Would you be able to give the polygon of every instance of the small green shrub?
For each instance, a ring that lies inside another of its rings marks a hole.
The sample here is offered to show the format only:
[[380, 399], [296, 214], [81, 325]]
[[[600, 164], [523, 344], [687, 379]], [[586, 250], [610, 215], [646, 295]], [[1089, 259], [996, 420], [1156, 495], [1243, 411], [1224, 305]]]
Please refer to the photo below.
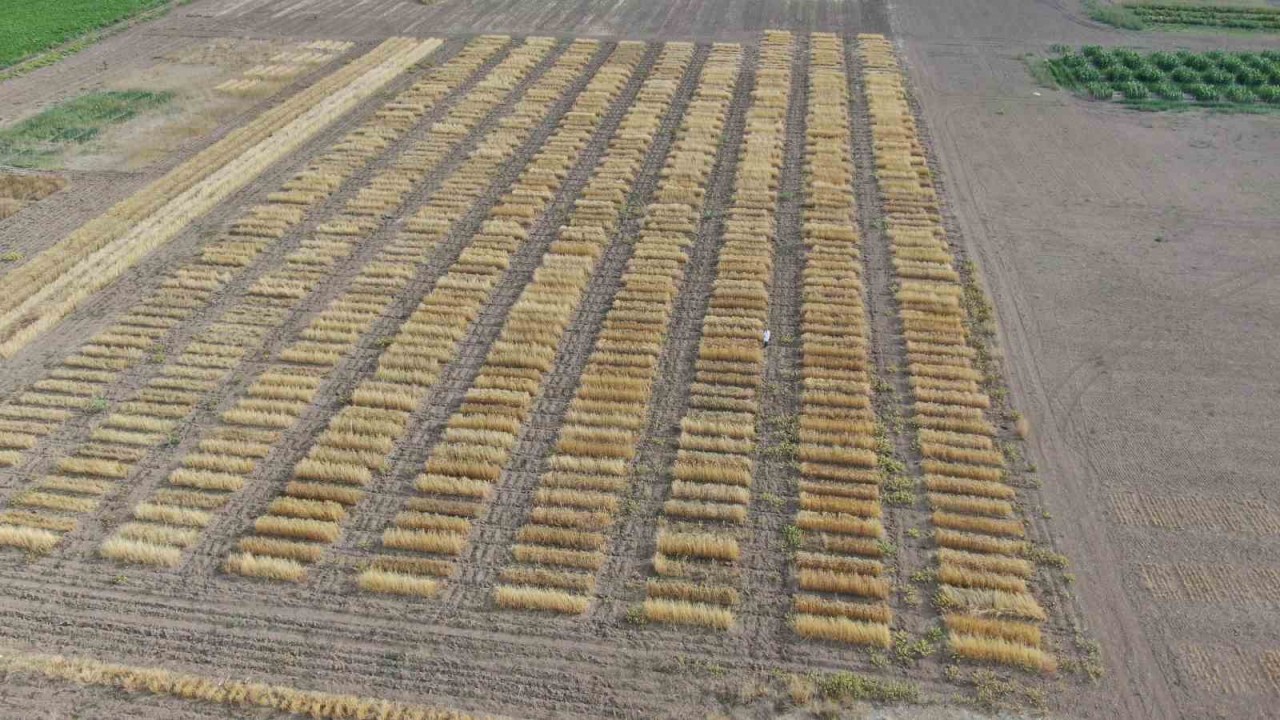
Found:
[[1149, 89], [1161, 99], [1171, 101], [1184, 100], [1184, 93], [1180, 87], [1172, 83], [1166, 81], [1155, 85]]
[[1088, 83], [1099, 82], [1103, 80], [1103, 74], [1096, 68], [1091, 66], [1087, 66], [1075, 72], [1074, 76], [1077, 81], [1083, 83]]
[[1223, 97], [1230, 102], [1239, 103], [1252, 103], [1257, 100], [1257, 96], [1247, 88], [1237, 85], [1231, 85], [1223, 90]]
[[1245, 68], [1236, 73], [1236, 81], [1242, 85], [1253, 87], [1258, 87], [1267, 83], [1267, 75], [1249, 68]]
[[1106, 69], [1103, 74], [1105, 78], [1113, 83], [1121, 83], [1129, 81], [1134, 78], [1134, 73], [1127, 66], [1121, 65], [1115, 65]]
[[1089, 83], [1085, 88], [1091, 98], [1098, 100], [1108, 100], [1112, 98], [1114, 93], [1113, 88], [1108, 84], [1101, 82]]
[[1257, 88], [1256, 93], [1259, 99], [1270, 104], [1280, 104], [1280, 86], [1272, 85], [1268, 85]]
[[1204, 55], [1199, 55], [1187, 53], [1182, 56], [1183, 65], [1201, 72], [1211, 69], [1215, 64], [1213, 60]]
[[1178, 57], [1170, 52], [1159, 51], [1149, 55], [1149, 60], [1159, 69], [1167, 72], [1179, 67], [1181, 63]]
[[1228, 72], [1215, 68], [1202, 72], [1201, 76], [1204, 83], [1216, 86], [1224, 86], [1232, 84], [1234, 80], [1234, 76]]
[[1210, 102], [1217, 101], [1220, 97], [1220, 92], [1218, 88], [1204, 83], [1194, 83], [1185, 88], [1186, 92], [1199, 102]]
[[1121, 84], [1116, 88], [1127, 100], [1144, 100], [1149, 96], [1149, 92], [1145, 85], [1135, 81], [1129, 81]]
[[1139, 80], [1145, 83], [1161, 82], [1164, 78], [1164, 73], [1154, 65], [1144, 64], [1134, 70], [1134, 77]]
[[1176, 68], [1171, 72], [1169, 77], [1176, 82], [1185, 85], [1192, 84], [1200, 81], [1199, 73], [1189, 67], [1181, 66]]

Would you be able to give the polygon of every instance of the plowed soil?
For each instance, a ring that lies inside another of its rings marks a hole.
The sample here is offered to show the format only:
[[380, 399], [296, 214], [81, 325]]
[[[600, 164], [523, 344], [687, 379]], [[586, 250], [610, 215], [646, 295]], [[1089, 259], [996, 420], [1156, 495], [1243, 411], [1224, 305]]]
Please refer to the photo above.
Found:
[[[761, 30], [797, 30], [796, 78], [789, 118], [803, 118], [806, 31], [839, 32], [848, 43], [858, 189], [876, 364], [886, 373], [905, 357], [893, 338], [891, 271], [874, 190], [867, 115], [852, 47], [857, 33], [883, 33], [898, 44], [940, 180], [950, 236], [994, 301], [1011, 403], [1031, 421], [1024, 452], [1040, 482], [1019, 495], [1035, 540], [1070, 557], [1071, 567], [1037, 586], [1055, 615], [1049, 631], [1062, 658], [1084, 658], [1079, 641], [1099, 640], [1106, 671], [1096, 683], [1068, 671], [1046, 678], [1000, 672], [1047, 698], [1016, 702], [1021, 711], [1090, 718], [1269, 717], [1280, 693], [1280, 492], [1270, 483], [1280, 462], [1275, 406], [1280, 399], [1280, 253], [1280, 114], [1140, 113], [1036, 86], [1021, 58], [1057, 43], [1206, 48], [1263, 44], [1243, 36], [1129, 34], [1093, 24], [1071, 2], [873, 0], [491, 1], [196, 0], [44, 69], [0, 84], [0, 121], [24, 117], [56, 101], [145, 74], [175, 55], [226, 37], [266, 42], [338, 39], [356, 42], [347, 59], [394, 35], [449, 38], [427, 65], [443, 62], [480, 33], [643, 40], [650, 51], [524, 247], [512, 258], [507, 277], [390, 463], [331, 558], [300, 586], [223, 574], [220, 562], [282, 484], [343, 399], [376, 365], [380, 346], [361, 347], [331, 374], [322, 396], [259, 472], [266, 479], [219, 517], [193, 555], [174, 571], [126, 567], [98, 558], [94, 549], [160, 484], [208, 426], [394, 234], [403, 220], [391, 218], [332, 273], [246, 363], [244, 374], [198, 410], [189, 432], [151, 455], [129, 484], [46, 558], [0, 551], [0, 646], [429, 704], [482, 713], [544, 718], [809, 716], [788, 703], [779, 676], [845, 670], [918, 684], [922, 706], [845, 712], [897, 717], [968, 717], [975, 688], [949, 682], [944, 655], [886, 668], [865, 651], [801, 641], [787, 628], [790, 586], [780, 531], [795, 507], [752, 512], [742, 628], [727, 634], [630, 624], [626, 612], [643, 598], [664, 480], [634, 498], [589, 613], [581, 618], [498, 611], [489, 595], [601, 322], [631, 250], [619, 241], [606, 254], [558, 356], [557, 367], [495, 503], [441, 598], [419, 601], [357, 592], [350, 570], [372, 547], [477, 372], [507, 313], [564, 219], [663, 41], [695, 41], [695, 66], [715, 40], [745, 43], [747, 63], [723, 131], [737, 149]], [[191, 258], [207, 240], [426, 71], [408, 72], [154, 253], [0, 368], [0, 400], [21, 391]], [[150, 164], [74, 170], [67, 188], [0, 223], [0, 251], [33, 255], [332, 67], [316, 69]], [[639, 462], [655, 468], [671, 465], [734, 172], [733, 152], [724, 152], [707, 183], [706, 207], [679, 299]], [[0, 683], [0, 717], [265, 717], [267, 713], [10, 675]], [[783, 163], [771, 322], [775, 339], [796, 335], [798, 308], [799, 186], [803, 136], [793, 122]], [[410, 132], [330, 198], [176, 332], [174, 348], [196, 335], [422, 133]], [[369, 337], [386, 336], [409, 314], [480, 224], [478, 213], [442, 243]], [[0, 469], [0, 503], [46, 471], [64, 450], [86, 439], [96, 421], [81, 417], [45, 441], [20, 468]], [[794, 415], [798, 397], [794, 347], [769, 354], [766, 415]], [[902, 551], [897, 568], [924, 568], [929, 544], [905, 534], [926, 512], [899, 508], [886, 521]], [[633, 209], [650, 197], [675, 123], [666, 122], [629, 197]], [[480, 201], [490, 207], [553, 128], [561, 102]], [[937, 611], [896, 597], [893, 608], [914, 633], [936, 624]], [[764, 457], [759, 492], [787, 494], [786, 467]], [[125, 399], [156, 370], [144, 363], [125, 372], [107, 400]], [[420, 184], [405, 204], [413, 208], [460, 163], [461, 151]], [[693, 87], [684, 83], [672, 107], [687, 105]], [[635, 218], [623, 223], [623, 238], [638, 232]]]

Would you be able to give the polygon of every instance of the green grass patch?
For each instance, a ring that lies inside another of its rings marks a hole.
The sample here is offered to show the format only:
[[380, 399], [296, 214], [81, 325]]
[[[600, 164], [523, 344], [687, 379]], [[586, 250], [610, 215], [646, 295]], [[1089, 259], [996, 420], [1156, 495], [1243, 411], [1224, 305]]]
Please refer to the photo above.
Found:
[[107, 91], [87, 94], [54, 106], [36, 115], [7, 128], [0, 129], [0, 165], [31, 168], [44, 166], [59, 155], [66, 146], [85, 143], [95, 138], [107, 127], [124, 122], [145, 111], [160, 107], [172, 99], [174, 93], [141, 91]]
[[1280, 51], [1244, 52], [1207, 51], [1203, 53], [1158, 51], [1145, 53], [1126, 48], [1107, 48], [1086, 45], [1078, 51], [1060, 50], [1059, 56], [1044, 61], [1044, 68], [1059, 84], [1093, 100], [1122, 102], [1147, 110], [1176, 109], [1190, 107], [1206, 107], [1229, 111], [1260, 111], [1280, 108]]
[[1202, 27], [1249, 31], [1280, 32], [1280, 8], [1261, 6], [1235, 6], [1193, 5], [1166, 3], [1137, 3], [1119, 6], [1146, 25], [1184, 27]]
[[169, 0], [41, 0], [4, 0], [0, 5], [0, 65], [2, 69], [61, 43], [70, 41], [88, 32], [114, 24], [141, 12], [165, 5]]
[[1090, 18], [1096, 21], [1124, 29], [1135, 30], [1144, 30], [1146, 25], [1142, 18], [1135, 14], [1126, 5], [1100, 3], [1095, 0], [1085, 0], [1084, 8]]

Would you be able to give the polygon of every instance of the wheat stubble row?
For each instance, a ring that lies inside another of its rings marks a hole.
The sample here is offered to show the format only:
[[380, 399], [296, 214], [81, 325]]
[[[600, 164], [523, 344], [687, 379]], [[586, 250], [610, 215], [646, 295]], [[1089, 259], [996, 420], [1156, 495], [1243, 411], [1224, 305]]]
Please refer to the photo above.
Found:
[[867, 316], [853, 182], [848, 85], [842, 41], [834, 35], [811, 34], [802, 224], [804, 247], [800, 333], [802, 390], [798, 426], [799, 505], [795, 522], [802, 538], [793, 559], [794, 580], [799, 591], [793, 598], [793, 627], [801, 636], [884, 647], [890, 644], [889, 582], [883, 577], [880, 477], [877, 452], [880, 430], [872, 403]]
[[703, 320], [687, 410], [681, 421], [669, 499], [663, 504], [652, 567], [656, 576], [647, 584], [643, 612], [651, 621], [731, 628], [738, 599], [740, 542], [751, 503], [758, 423], [761, 417], [761, 398], [780, 172], [786, 133], [794, 44], [791, 33], [767, 32], [762, 40], [734, 185], [733, 201], [726, 220], [708, 307]]

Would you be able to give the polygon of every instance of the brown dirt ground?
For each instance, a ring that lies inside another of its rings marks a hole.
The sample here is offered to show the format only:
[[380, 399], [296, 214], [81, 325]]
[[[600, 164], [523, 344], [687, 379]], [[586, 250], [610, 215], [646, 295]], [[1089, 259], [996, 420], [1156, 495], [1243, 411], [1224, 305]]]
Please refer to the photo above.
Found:
[[954, 216], [997, 308], [1015, 405], [1030, 418], [1032, 457], [1040, 467], [1053, 540], [1073, 561], [1085, 621], [1103, 644], [1108, 672], [1100, 688], [1082, 695], [1072, 710], [1087, 717], [1270, 717], [1279, 688], [1263, 659], [1280, 647], [1280, 619], [1275, 602], [1280, 500], [1270, 486], [1280, 451], [1274, 440], [1277, 356], [1275, 309], [1280, 301], [1275, 238], [1280, 222], [1273, 208], [1280, 197], [1280, 115], [1139, 113], [1036, 87], [1020, 60], [1023, 53], [1049, 54], [1049, 44], [1121, 44], [1152, 48], [1261, 47], [1265, 37], [1127, 33], [1082, 21], [1069, 4], [964, 1], [953, 3], [904, 2], [895, 7], [894, 22], [935, 142]]
[[[1280, 115], [1141, 114], [1035, 87], [1020, 58], [1059, 42], [1198, 47], [1261, 44], [1242, 36], [1128, 34], [1094, 25], [1072, 4], [983, 0], [873, 2], [710, 0], [555, 3], [534, 0], [340, 3], [333, 0], [198, 0], [59, 63], [3, 85], [5, 122], [90, 88], [193, 72], [173, 65], [177, 54], [231, 37], [251, 45], [324, 38], [356, 40], [358, 53], [389, 34], [464, 36], [477, 32], [753, 42], [767, 28], [890, 33], [900, 44], [942, 178], [952, 232], [995, 301], [1013, 402], [1034, 428], [1026, 450], [1044, 487], [1023, 497], [1037, 537], [1072, 558], [1073, 586], [1058, 576], [1041, 589], [1059, 605], [1054, 641], [1070, 656], [1074, 623], [1101, 641], [1108, 671], [1097, 686], [1071, 678], [1041, 682], [1057, 715], [1098, 718], [1265, 717], [1280, 691], [1268, 654], [1280, 650], [1279, 502], [1264, 480], [1276, 465], [1277, 254]], [[457, 708], [538, 717], [777, 717], [776, 673], [848, 669], [920, 681], [929, 707], [845, 710], [853, 717], [966, 717], [935, 659], [912, 671], [876, 671], [866, 654], [796, 642], [785, 628], [786, 574], [771, 537], [793, 508], [755, 514], [750, 632], [725, 636], [629, 626], [620, 619], [641, 592], [661, 490], [642, 500], [615, 552], [603, 602], [583, 621], [493, 612], [485, 590], [529, 493], [512, 493], [463, 564], [477, 566], [434, 603], [375, 599], [354, 592], [340, 568], [299, 589], [226, 577], [215, 566], [254, 511], [246, 504], [187, 566], [170, 573], [120, 569], [89, 552], [126, 510], [119, 502], [63, 551], [35, 562], [9, 552], [0, 556], [0, 645], [445, 705]], [[0, 396], [23, 387], [194, 253], [204, 239], [359, 121], [383, 100], [375, 97], [209, 215], [1, 368]], [[193, 126], [197, 132], [138, 166], [123, 152], [72, 175], [72, 186], [0, 224], [0, 249], [35, 253], [260, 110], [268, 100]], [[13, 677], [0, 684], [0, 717], [259, 717], [265, 714]], [[721, 162], [711, 180], [703, 238], [694, 248], [650, 428], [668, 435], [680, 413], [716, 238], [734, 164]], [[891, 335], [887, 255], [877, 230], [861, 98], [854, 92], [859, 192], [877, 335]], [[496, 334], [496, 309], [469, 342], [459, 374], [415, 422], [417, 446], [396, 461], [397, 479], [411, 476]], [[506, 482], [527, 489], [573, 383], [555, 383], [538, 410], [547, 417]], [[390, 234], [382, 232], [301, 308], [270, 343], [282, 347]], [[342, 553], [350, 552], [398, 506], [399, 494], [374, 491], [362, 523], [351, 526]], [[904, 540], [921, 513], [905, 509], [888, 518], [908, 569], [923, 562], [925, 545]], [[156, 453], [128, 495], [143, 496], [175, 464], [188, 443]], [[570, 366], [581, 361], [600, 316], [589, 301], [564, 349]], [[783, 348], [769, 356], [775, 412], [796, 400], [783, 371], [794, 358]], [[615, 287], [627, 250], [615, 245], [590, 292], [595, 298]], [[373, 366], [371, 349], [339, 368], [332, 393], [349, 388]], [[278, 464], [283, 469], [304, 452], [330, 407], [301, 427]], [[543, 225], [554, 229], [589, 167], [577, 168]], [[535, 243], [512, 262], [512, 280], [529, 276], [545, 243]], [[777, 324], [792, 322], [795, 289], [775, 289]], [[929, 627], [932, 611], [906, 608], [894, 605], [912, 631]], [[268, 268], [301, 239], [299, 229], [254, 266]], [[795, 231], [794, 207], [785, 201], [778, 218], [783, 235]], [[669, 442], [644, 447], [646, 462], [672, 455]], [[895, 364], [895, 347], [877, 340], [880, 368]], [[56, 438], [62, 447], [89, 432], [83, 422]], [[795, 187], [795, 136], [782, 183]], [[743, 103], [739, 97], [726, 127], [740, 134]], [[187, 336], [226, 303], [218, 301], [192, 321]], [[0, 471], [5, 496], [26, 479]], [[325, 204], [338, 208], [369, 171]], [[795, 264], [782, 257], [775, 277], [794, 276]], [[142, 383], [140, 368], [120, 392]], [[497, 304], [515, 301], [516, 285]]]

